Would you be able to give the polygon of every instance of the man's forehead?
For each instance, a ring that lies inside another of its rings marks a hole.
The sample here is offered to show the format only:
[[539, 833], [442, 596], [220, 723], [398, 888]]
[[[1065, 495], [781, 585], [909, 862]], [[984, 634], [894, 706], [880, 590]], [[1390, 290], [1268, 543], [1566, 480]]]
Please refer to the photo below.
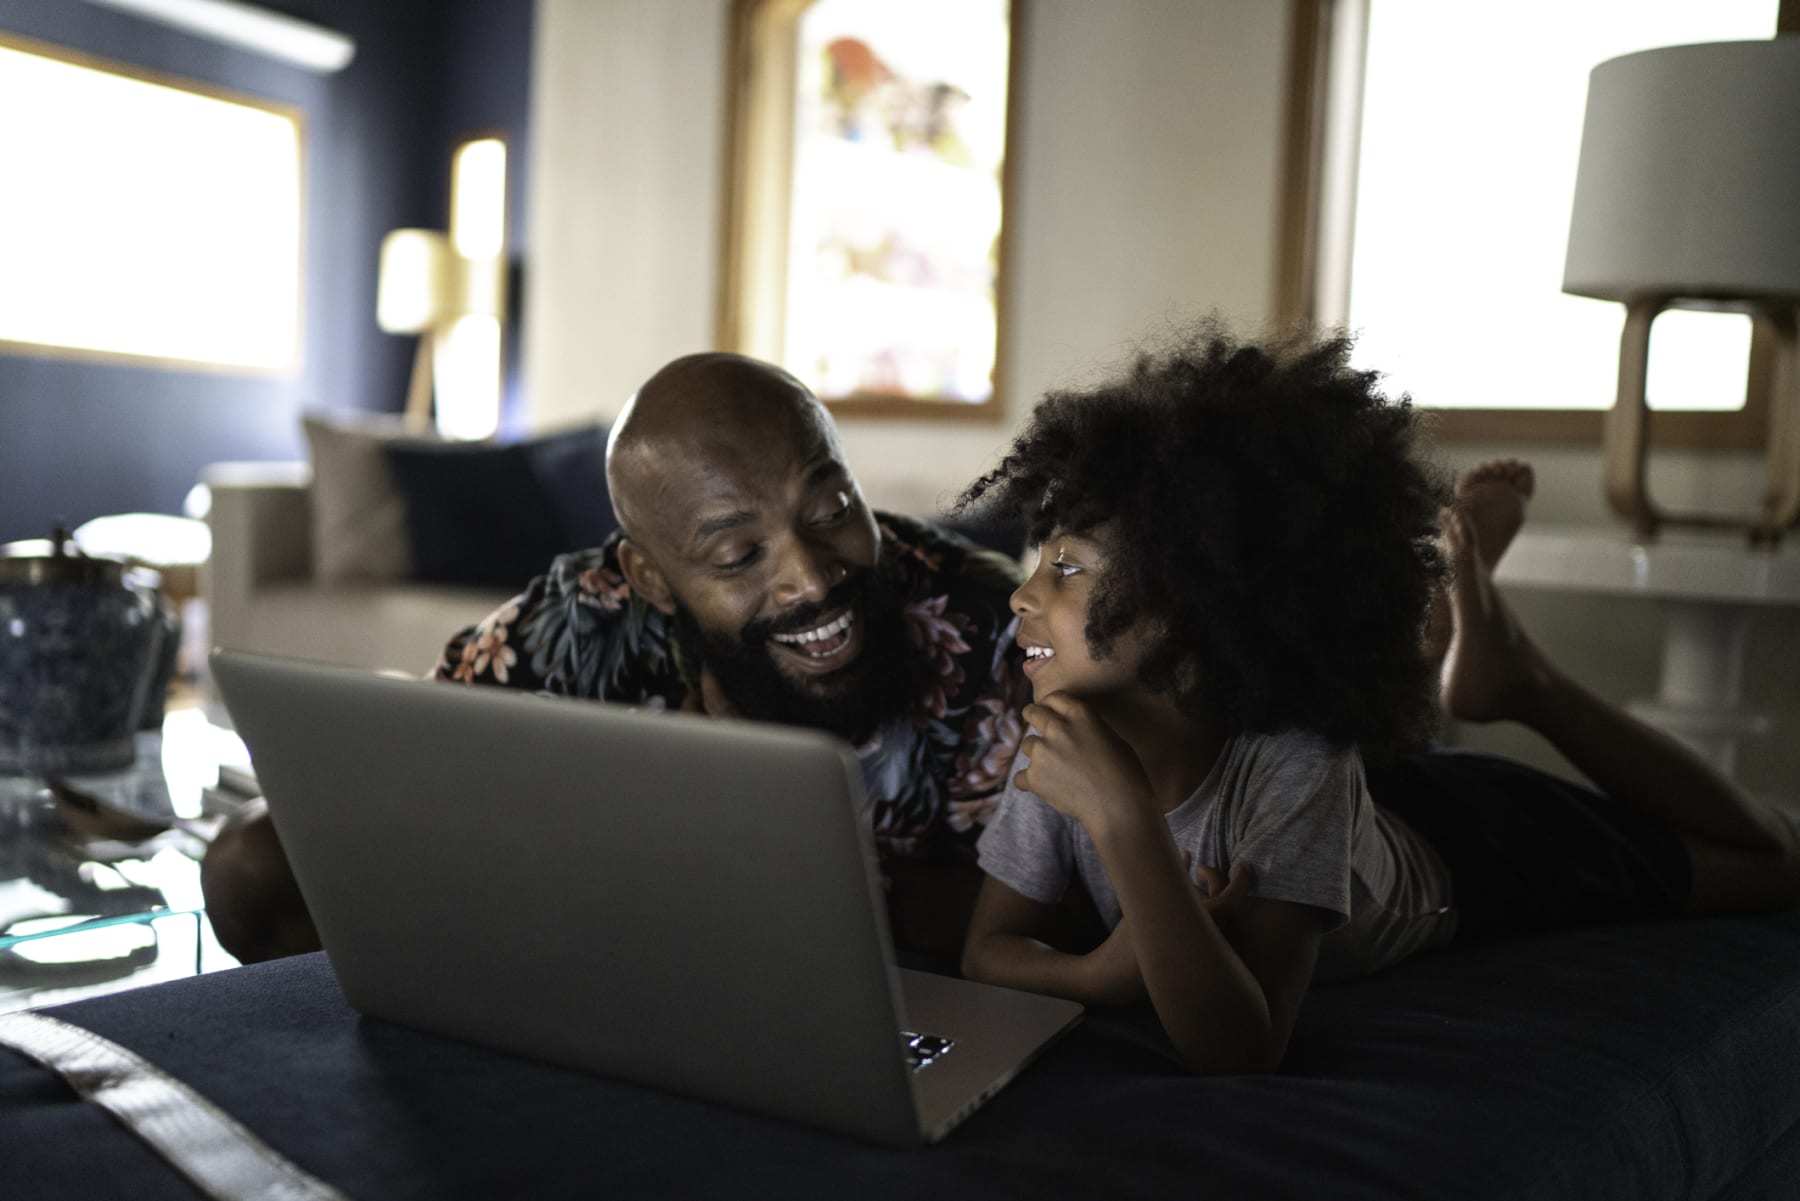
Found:
[[809, 448], [805, 455], [777, 456], [737, 455], [693, 462], [693, 470], [681, 474], [680, 481], [686, 488], [670, 498], [684, 500], [687, 507], [698, 508], [771, 503], [786, 495], [850, 473], [832, 446]]
[[658, 511], [665, 533], [679, 545], [696, 544], [724, 529], [762, 519], [779, 517], [813, 490], [836, 481], [849, 481], [851, 475], [834, 444], [826, 442], [810, 446], [785, 445], [772, 448], [776, 453], [759, 455], [743, 444], [722, 451], [717, 447], [697, 447], [688, 461], [665, 473], [656, 489]]

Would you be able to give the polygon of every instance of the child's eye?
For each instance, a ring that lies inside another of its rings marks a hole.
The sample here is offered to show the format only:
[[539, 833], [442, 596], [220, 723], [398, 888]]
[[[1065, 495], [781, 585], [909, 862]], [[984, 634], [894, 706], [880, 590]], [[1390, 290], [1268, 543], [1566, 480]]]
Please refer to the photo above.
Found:
[[821, 525], [830, 524], [845, 517], [851, 510], [851, 500], [848, 492], [840, 491], [835, 494], [831, 505], [815, 519], [816, 523]]

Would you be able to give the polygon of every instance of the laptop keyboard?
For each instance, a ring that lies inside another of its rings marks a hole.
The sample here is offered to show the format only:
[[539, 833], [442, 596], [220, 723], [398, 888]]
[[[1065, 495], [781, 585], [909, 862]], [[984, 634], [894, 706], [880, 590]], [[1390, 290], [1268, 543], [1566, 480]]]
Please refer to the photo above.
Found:
[[910, 1069], [915, 1072], [929, 1065], [954, 1046], [954, 1040], [934, 1035], [900, 1031], [903, 1053]]

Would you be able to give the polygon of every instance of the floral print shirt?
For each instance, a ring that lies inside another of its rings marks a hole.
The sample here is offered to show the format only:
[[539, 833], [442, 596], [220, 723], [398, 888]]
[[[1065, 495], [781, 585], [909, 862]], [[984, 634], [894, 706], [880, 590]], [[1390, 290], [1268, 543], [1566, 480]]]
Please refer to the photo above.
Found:
[[[923, 857], [951, 844], [966, 843], [992, 812], [1025, 729], [1019, 713], [1029, 696], [1008, 599], [1021, 578], [1017, 563], [912, 518], [876, 513], [882, 542], [879, 566], [898, 588], [908, 641], [931, 666], [910, 717], [888, 723], [857, 749], [864, 775], [868, 819], [882, 856]], [[633, 594], [618, 565], [616, 533], [601, 547], [560, 556], [524, 592], [448, 642], [434, 674], [439, 680], [501, 685], [559, 695], [675, 710], [698, 707], [697, 682], [676, 651], [668, 618]]]

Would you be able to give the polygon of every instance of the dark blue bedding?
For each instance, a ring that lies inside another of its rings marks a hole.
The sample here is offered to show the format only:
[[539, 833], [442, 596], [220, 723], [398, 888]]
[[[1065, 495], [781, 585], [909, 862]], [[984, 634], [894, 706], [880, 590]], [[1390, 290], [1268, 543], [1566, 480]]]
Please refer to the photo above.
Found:
[[[344, 1004], [324, 956], [307, 956], [47, 1010], [128, 1047], [218, 1103], [300, 1166], [364, 1201], [440, 1198], [678, 1197], [915, 1198], [1414, 1198], [1751, 1199], [1800, 1197], [1800, 913], [1748, 919], [1609, 926], [1423, 956], [1371, 979], [1314, 990], [1280, 1075], [1202, 1080], [1179, 1075], [1134, 1022], [1092, 1018], [937, 1148], [901, 1153], [533, 1063], [359, 1017]], [[37, 1065], [0, 1050], [0, 1193], [9, 1198], [193, 1198], [199, 1194], [111, 1120]]]

